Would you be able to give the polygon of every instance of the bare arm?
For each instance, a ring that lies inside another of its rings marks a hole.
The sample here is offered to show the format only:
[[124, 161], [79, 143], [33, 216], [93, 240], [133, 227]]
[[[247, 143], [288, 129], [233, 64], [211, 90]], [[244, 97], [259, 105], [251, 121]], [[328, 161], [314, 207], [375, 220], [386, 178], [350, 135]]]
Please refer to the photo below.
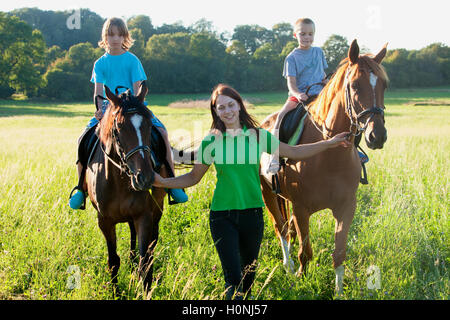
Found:
[[95, 83], [94, 92], [94, 104], [95, 104], [100, 108], [101, 108], [103, 100], [100, 98], [96, 96], [99, 95], [103, 96], [103, 84], [101, 83]]
[[303, 160], [310, 157], [315, 155], [330, 148], [333, 148], [341, 145], [345, 147], [351, 146], [351, 143], [347, 139], [348, 133], [344, 132], [337, 135], [330, 139], [314, 143], [294, 146], [291, 146], [280, 141], [279, 149], [279, 153], [281, 157], [286, 157], [290, 159], [297, 160]]
[[134, 95], [138, 95], [139, 89], [139, 87], [141, 83], [141, 81], [137, 81], [133, 83], [133, 91]]
[[288, 76], [287, 79], [287, 83], [288, 89], [291, 95], [295, 96], [297, 99], [301, 100], [306, 101], [308, 97], [307, 97], [305, 93], [299, 91], [297, 86], [296, 79], [296, 78], [292, 76]]
[[163, 187], [172, 189], [177, 188], [186, 188], [194, 185], [198, 183], [208, 170], [209, 165], [201, 164], [195, 164], [193, 168], [190, 172], [180, 176], [173, 178], [162, 178], [159, 174], [155, 173], [155, 179], [154, 186], [159, 187]]

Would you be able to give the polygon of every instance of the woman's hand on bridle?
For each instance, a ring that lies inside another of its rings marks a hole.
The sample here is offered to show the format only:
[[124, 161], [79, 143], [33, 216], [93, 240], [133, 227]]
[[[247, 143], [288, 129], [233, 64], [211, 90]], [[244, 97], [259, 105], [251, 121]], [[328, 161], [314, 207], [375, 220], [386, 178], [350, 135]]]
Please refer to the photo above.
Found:
[[328, 140], [330, 148], [333, 148], [338, 146], [349, 147], [353, 144], [348, 140], [348, 132], [343, 132], [336, 135], [330, 139]]

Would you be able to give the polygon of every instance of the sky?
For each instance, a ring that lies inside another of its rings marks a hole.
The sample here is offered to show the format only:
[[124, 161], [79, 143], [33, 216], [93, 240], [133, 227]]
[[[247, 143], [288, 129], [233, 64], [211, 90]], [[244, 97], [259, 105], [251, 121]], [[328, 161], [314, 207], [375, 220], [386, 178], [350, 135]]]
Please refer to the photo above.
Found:
[[299, 17], [309, 17], [316, 23], [316, 33], [314, 45], [321, 46], [331, 34], [336, 34], [346, 37], [350, 42], [355, 39], [372, 53], [377, 53], [387, 41], [389, 49], [401, 48], [412, 49], [419, 49], [437, 41], [450, 46], [450, 1], [446, 0], [339, 0], [296, 0], [226, 0], [222, 1], [212, 0], [120, 0], [74, 0], [64, 1], [38, 0], [17, 0], [15, 1], [1, 1], [0, 10], [5, 12], [24, 7], [35, 7], [45, 10], [60, 11], [87, 8], [105, 18], [115, 16], [126, 18], [141, 14], [149, 16], [154, 26], [181, 21], [183, 25], [188, 26], [203, 18], [212, 22], [218, 32], [227, 32], [231, 35], [235, 26], [246, 24], [250, 25], [255, 24], [271, 29], [273, 25], [282, 22], [294, 23]]

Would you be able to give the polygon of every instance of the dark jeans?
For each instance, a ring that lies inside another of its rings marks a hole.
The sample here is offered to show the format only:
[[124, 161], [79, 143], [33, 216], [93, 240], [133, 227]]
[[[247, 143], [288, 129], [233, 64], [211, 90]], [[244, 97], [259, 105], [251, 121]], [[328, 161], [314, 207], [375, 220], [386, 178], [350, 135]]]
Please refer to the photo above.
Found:
[[239, 299], [245, 294], [250, 295], [250, 291], [254, 280], [256, 269], [256, 262], [259, 252], [264, 230], [264, 222], [262, 212], [262, 208], [252, 208], [254, 209], [219, 211], [210, 211], [210, 228], [212, 237], [221, 262], [225, 279], [226, 292], [226, 298], [231, 299], [235, 293], [240, 293], [234, 298]]

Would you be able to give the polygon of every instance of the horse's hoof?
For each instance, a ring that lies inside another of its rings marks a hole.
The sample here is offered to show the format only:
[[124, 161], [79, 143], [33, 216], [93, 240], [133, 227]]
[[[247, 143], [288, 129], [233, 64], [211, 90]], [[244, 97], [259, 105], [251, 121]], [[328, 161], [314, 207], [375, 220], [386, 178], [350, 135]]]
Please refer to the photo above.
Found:
[[303, 274], [303, 269], [304, 268], [300, 267], [295, 274], [297, 277], [301, 278]]
[[295, 273], [295, 269], [294, 262], [291, 260], [288, 261], [283, 263], [284, 269], [285, 269], [287, 273], [293, 274]]

